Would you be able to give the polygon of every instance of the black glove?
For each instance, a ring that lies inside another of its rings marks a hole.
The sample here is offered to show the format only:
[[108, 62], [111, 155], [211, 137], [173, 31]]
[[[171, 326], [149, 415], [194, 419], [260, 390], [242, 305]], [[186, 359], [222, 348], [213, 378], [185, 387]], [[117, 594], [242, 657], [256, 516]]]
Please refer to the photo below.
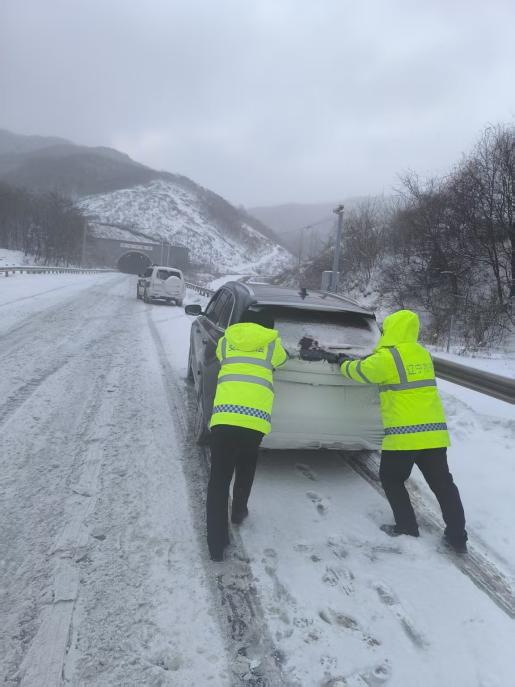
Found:
[[353, 359], [352, 357], [346, 354], [342, 353], [338, 354], [338, 359], [337, 363], [339, 367], [345, 362]]
[[343, 353], [335, 353], [324, 351], [324, 359], [328, 362], [332, 364], [336, 364], [340, 367], [342, 363], [350, 359], [351, 359], [347, 354]]
[[312, 362], [324, 360], [325, 352], [320, 349], [301, 348], [299, 354], [301, 359], [307, 361], [312, 361]]
[[335, 364], [338, 362], [338, 354], [327, 351], [323, 351], [323, 359], [327, 361], [328, 363]]

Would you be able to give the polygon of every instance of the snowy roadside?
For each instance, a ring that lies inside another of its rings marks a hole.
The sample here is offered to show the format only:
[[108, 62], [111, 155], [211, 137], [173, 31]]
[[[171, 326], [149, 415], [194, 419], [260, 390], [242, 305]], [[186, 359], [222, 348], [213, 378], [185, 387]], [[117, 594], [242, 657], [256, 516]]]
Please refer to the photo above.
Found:
[[441, 358], [496, 374], [512, 378], [515, 378], [515, 357], [506, 354], [501, 352], [492, 352], [491, 356], [477, 355], [461, 355], [439, 351], [435, 349], [434, 354]]

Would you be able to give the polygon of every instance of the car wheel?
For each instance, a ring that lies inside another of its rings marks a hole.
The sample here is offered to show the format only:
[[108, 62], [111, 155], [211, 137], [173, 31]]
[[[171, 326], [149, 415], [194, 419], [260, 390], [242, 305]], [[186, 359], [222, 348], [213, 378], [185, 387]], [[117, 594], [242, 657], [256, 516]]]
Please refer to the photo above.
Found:
[[181, 298], [180, 300], [176, 300], [176, 304], [178, 307], [182, 307], [183, 305], [183, 301]]
[[204, 414], [203, 391], [203, 385], [201, 380], [197, 390], [193, 424], [193, 432], [195, 440], [198, 445], [204, 445], [208, 444], [209, 432]]

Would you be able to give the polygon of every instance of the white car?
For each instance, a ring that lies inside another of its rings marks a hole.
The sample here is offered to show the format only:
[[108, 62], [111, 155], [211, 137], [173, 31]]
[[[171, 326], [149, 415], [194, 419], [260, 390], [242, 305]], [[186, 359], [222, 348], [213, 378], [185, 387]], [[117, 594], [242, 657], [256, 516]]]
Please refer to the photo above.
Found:
[[343, 450], [379, 449], [383, 434], [377, 386], [358, 383], [343, 377], [336, 365], [318, 359], [306, 360], [305, 343], [312, 341], [321, 348], [334, 353], [345, 353], [354, 357], [364, 357], [372, 352], [380, 336], [380, 331], [373, 313], [350, 299], [321, 291], [287, 288], [255, 283], [228, 282], [215, 293], [204, 311], [199, 305], [186, 305], [185, 313], [199, 316], [192, 324], [187, 378], [194, 382], [196, 391], [195, 415], [193, 419], [194, 432], [198, 443], [206, 442], [208, 435], [208, 425], [216, 389], [219, 362], [215, 355], [217, 343], [227, 326], [240, 321], [247, 308], [265, 309], [274, 317], [275, 325], [290, 356], [289, 360], [274, 373], [275, 398], [271, 433], [263, 440], [262, 447], [272, 449], [324, 449]]
[[149, 303], [154, 300], [163, 300], [169, 303], [174, 302], [177, 306], [182, 306], [185, 293], [185, 283], [182, 271], [176, 268], [165, 266], [158, 266], [154, 265], [147, 268], [145, 272], [139, 276], [137, 284], [137, 298]]

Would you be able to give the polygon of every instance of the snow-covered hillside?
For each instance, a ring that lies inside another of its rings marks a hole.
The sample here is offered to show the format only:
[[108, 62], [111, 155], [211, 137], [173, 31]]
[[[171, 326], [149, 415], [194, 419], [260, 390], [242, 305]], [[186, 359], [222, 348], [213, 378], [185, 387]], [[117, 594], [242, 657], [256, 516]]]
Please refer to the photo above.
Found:
[[[118, 227], [159, 240], [164, 240], [188, 247], [192, 261], [208, 266], [212, 272], [278, 273], [292, 262], [291, 254], [257, 229], [238, 210], [216, 195], [191, 183], [183, 183], [170, 179], [158, 179], [149, 183], [108, 193], [91, 195], [80, 200], [79, 205], [93, 221]], [[107, 238], [105, 225], [102, 229], [102, 235]]]

